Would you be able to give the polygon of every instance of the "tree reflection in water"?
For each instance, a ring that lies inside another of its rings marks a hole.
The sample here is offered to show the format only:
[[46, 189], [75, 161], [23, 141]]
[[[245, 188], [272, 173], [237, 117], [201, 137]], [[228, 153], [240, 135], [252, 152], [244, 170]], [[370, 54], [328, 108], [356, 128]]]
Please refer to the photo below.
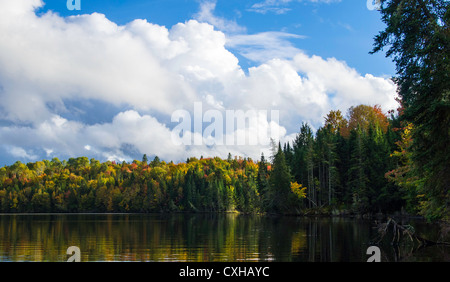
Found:
[[[66, 251], [69, 246], [78, 246], [81, 251], [81, 261], [180, 261], [184, 262], [237, 261], [278, 261], [285, 262], [318, 261], [346, 261], [363, 262], [367, 260], [366, 251], [376, 233], [369, 221], [346, 218], [325, 218], [223, 214], [205, 214], [76, 214], [0, 215], [0, 261], [66, 261], [68, 257]], [[440, 252], [422, 254], [422, 250], [413, 251], [412, 259], [427, 260], [443, 260], [449, 252], [448, 248]], [[382, 247], [382, 260], [395, 261], [396, 253], [402, 258], [407, 252], [401, 249], [387, 251]]]

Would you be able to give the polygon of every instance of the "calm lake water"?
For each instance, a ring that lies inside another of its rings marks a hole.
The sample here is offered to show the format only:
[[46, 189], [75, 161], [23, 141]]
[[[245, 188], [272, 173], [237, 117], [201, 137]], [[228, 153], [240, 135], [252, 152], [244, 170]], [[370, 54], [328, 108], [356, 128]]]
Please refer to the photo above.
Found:
[[[51, 214], [33, 215], [5, 214], [0, 216], [0, 261], [39, 261], [62, 262], [68, 259], [66, 252], [69, 246], [78, 246], [81, 251], [81, 261], [132, 261], [225, 262], [256, 261], [305, 262], [309, 261], [344, 262], [365, 262], [369, 256], [366, 251], [377, 234], [373, 227], [373, 222], [348, 218], [308, 218], [302, 217], [242, 215], [232, 214], [168, 214], [164, 215], [146, 214]], [[387, 243], [380, 245], [382, 261], [450, 261], [450, 247], [436, 246], [419, 249], [412, 245], [406, 243], [395, 249]], [[411, 223], [422, 236], [436, 236], [438, 231], [435, 227], [419, 222]]]

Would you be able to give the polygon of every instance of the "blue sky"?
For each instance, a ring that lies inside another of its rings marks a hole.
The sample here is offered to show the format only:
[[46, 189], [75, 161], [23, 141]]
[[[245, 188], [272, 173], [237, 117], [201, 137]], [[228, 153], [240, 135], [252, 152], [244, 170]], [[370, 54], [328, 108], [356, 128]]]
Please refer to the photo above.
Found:
[[[131, 161], [145, 154], [167, 160], [182, 161], [191, 156], [225, 156], [231, 154], [258, 159], [262, 152], [269, 153], [268, 137], [287, 143], [295, 137], [302, 122], [306, 122], [316, 129], [322, 125], [325, 115], [331, 110], [340, 110], [345, 113], [349, 107], [361, 104], [380, 105], [385, 112], [396, 108], [396, 88], [390, 79], [395, 73], [394, 64], [382, 54], [370, 55], [374, 36], [384, 28], [377, 11], [369, 9], [365, 0], [262, 0], [252, 1], [224, 0], [169, 0], [109, 1], [81, 0], [81, 10], [67, 10], [66, 0], [0, 0], [0, 165], [12, 164], [17, 160], [29, 162], [45, 159], [85, 156], [102, 160]], [[199, 128], [185, 128], [186, 137], [200, 136], [201, 144], [173, 143], [173, 131], [182, 121], [174, 119], [180, 112], [189, 114], [194, 125], [199, 103], [202, 107], [200, 115], [211, 110], [224, 122], [227, 111], [276, 111], [280, 115], [274, 119], [258, 115], [258, 122], [223, 134], [231, 138], [238, 138], [239, 129], [248, 136], [270, 132], [264, 141], [257, 144], [233, 144], [207, 143], [213, 136], [205, 136], [205, 129], [210, 125], [220, 134], [221, 126], [205, 119]]]
[[[318, 55], [326, 58], [331, 57], [346, 61], [349, 66], [356, 68], [361, 74], [370, 73], [376, 75], [382, 75], [391, 76], [395, 74], [395, 67], [391, 60], [384, 57], [383, 53], [370, 55], [374, 36], [384, 28], [379, 12], [368, 9], [366, 0], [341, 0], [315, 1], [301, 0], [279, 1], [261, 0], [253, 1], [231, 0], [209, 1], [215, 4], [214, 15], [229, 22], [233, 22], [242, 28], [242, 33], [249, 34], [271, 31], [284, 32], [300, 36], [289, 40], [293, 45], [311, 55]], [[81, 11], [67, 9], [65, 0], [47, 0], [42, 12], [52, 10], [63, 16], [91, 13], [95, 12], [105, 14], [107, 18], [118, 24], [125, 24], [136, 19], [145, 19], [150, 22], [169, 27], [196, 17], [202, 4], [208, 1], [194, 0], [84, 0], [80, 0], [82, 7]], [[253, 65], [244, 58], [240, 57], [242, 66], [247, 67]], [[237, 32], [224, 30], [232, 34]]]

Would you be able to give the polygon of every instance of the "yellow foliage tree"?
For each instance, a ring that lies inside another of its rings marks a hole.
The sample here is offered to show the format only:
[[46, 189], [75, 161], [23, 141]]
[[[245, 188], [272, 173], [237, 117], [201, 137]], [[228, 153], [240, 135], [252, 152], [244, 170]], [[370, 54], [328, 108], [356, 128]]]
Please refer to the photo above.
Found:
[[291, 182], [291, 191], [300, 199], [306, 198], [306, 191], [307, 187], [303, 187], [302, 184], [298, 184], [297, 182]]

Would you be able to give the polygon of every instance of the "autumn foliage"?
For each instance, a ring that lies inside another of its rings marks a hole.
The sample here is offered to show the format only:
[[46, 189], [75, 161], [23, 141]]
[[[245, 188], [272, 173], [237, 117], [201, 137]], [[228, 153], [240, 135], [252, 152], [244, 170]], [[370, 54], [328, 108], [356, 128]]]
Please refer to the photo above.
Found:
[[406, 173], [409, 168], [407, 148], [410, 141], [407, 129], [394, 131], [395, 118], [388, 119], [379, 106], [360, 105], [349, 109], [346, 118], [338, 111], [331, 111], [325, 118], [324, 125], [314, 133], [308, 124], [302, 124], [300, 131], [293, 142], [274, 145], [271, 161], [267, 161], [263, 155], [259, 161], [230, 155], [226, 158], [190, 158], [183, 162], [177, 163], [162, 161], [156, 155], [150, 163], [146, 155], [139, 161], [117, 163], [113, 161], [102, 162], [84, 157], [72, 158], [62, 161], [56, 158], [24, 164], [18, 161], [12, 165], [0, 168], [0, 212], [184, 212], [232, 212], [255, 213], [268, 212], [297, 214], [308, 209], [332, 210], [336, 209], [359, 213], [391, 212], [409, 205], [412, 212], [418, 204], [416, 190], [405, 188], [404, 183], [412, 183]]

